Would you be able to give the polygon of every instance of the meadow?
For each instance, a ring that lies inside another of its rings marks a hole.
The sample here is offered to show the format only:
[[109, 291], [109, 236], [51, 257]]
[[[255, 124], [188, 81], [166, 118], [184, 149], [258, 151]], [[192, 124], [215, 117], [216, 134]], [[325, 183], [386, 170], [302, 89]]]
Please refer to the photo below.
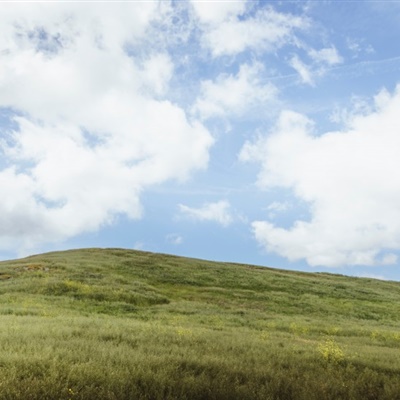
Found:
[[400, 399], [400, 283], [328, 274], [310, 274], [255, 266], [215, 262], [123, 249], [84, 249], [50, 253], [0, 263], [0, 399], [119, 399], [264, 399], [336, 399]]

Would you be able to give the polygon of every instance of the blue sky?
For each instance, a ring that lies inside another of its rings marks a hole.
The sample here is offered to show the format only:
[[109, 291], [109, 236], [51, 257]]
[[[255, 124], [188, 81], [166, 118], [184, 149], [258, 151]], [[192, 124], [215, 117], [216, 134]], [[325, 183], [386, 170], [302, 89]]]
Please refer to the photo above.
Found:
[[400, 32], [400, 1], [170, 1], [117, 2], [0, 2], [0, 260], [48, 251], [85, 247], [124, 247], [214, 260], [240, 262], [304, 271], [327, 271], [342, 274], [400, 280], [399, 262], [400, 248], [400, 117], [400, 53], [398, 43]]

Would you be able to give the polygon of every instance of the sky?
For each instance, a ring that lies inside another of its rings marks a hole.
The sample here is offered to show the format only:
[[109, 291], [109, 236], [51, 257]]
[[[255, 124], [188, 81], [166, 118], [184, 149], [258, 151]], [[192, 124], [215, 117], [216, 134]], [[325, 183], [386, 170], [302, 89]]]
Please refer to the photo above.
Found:
[[0, 260], [51, 251], [87, 247], [116, 247], [313, 272], [327, 272], [400, 281], [400, 46], [400, 1], [351, 1], [163, 0], [151, 1], [0, 1]]

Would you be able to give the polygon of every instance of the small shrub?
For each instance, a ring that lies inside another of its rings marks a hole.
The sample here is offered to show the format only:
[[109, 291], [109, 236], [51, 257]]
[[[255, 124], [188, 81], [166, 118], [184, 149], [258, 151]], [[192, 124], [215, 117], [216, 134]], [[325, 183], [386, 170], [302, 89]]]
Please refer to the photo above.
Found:
[[293, 334], [298, 335], [306, 335], [309, 331], [308, 327], [296, 324], [297, 323], [291, 323], [290, 326], [290, 330]]
[[335, 365], [343, 363], [345, 359], [345, 356], [343, 351], [337, 343], [332, 339], [328, 339], [323, 343], [319, 344], [318, 349], [322, 357], [325, 362], [331, 364], [335, 364]]

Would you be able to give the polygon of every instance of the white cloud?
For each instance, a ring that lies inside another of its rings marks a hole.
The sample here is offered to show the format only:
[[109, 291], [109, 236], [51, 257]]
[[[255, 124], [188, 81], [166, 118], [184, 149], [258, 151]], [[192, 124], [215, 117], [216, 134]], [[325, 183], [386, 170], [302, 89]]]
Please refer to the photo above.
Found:
[[286, 202], [288, 201], [284, 202], [275, 201], [271, 203], [270, 203], [267, 208], [268, 214], [268, 218], [271, 219], [275, 218], [277, 214], [282, 213], [286, 211], [290, 208], [290, 203]]
[[149, 186], [172, 179], [186, 180], [192, 171], [206, 167], [213, 139], [205, 127], [196, 119], [188, 119], [181, 107], [162, 99], [173, 73], [173, 63], [166, 53], [141, 53], [140, 59], [128, 54], [126, 45], [137, 46], [155, 14], [155, 3], [96, 4], [60, 3], [53, 7], [42, 4], [6, 4], [0, 18], [0, 107], [11, 108], [22, 115], [13, 119], [18, 126], [7, 139], [0, 142], [0, 150], [9, 167], [0, 171], [2, 198], [0, 202], [0, 247], [10, 248], [66, 238], [110, 224], [119, 213], [132, 218], [141, 216], [140, 193]]
[[374, 48], [370, 45], [365, 43], [364, 39], [360, 40], [359, 40], [352, 38], [347, 38], [346, 40], [346, 44], [348, 48], [353, 54], [352, 58], [358, 58], [362, 53], [367, 54], [372, 54], [375, 52]]
[[267, 210], [278, 212], [282, 212], [287, 210], [290, 206], [291, 205], [287, 202], [282, 202], [274, 201], [268, 205]]
[[277, 12], [268, 6], [257, 11], [254, 16], [249, 16], [240, 19], [230, 13], [224, 15], [230, 17], [220, 21], [219, 25], [211, 26], [207, 25], [203, 33], [203, 43], [205, 47], [209, 49], [214, 57], [225, 55], [233, 56], [248, 49], [259, 51], [273, 51], [283, 45], [295, 40], [294, 31], [304, 29], [308, 27], [310, 22], [305, 18]]
[[309, 55], [314, 61], [332, 66], [333, 65], [341, 63], [343, 60], [334, 46], [331, 47], [318, 50], [312, 49], [309, 51]]
[[166, 241], [171, 244], [175, 245], [179, 245], [183, 243], [183, 238], [181, 235], [173, 233], [166, 235]]
[[236, 75], [219, 75], [215, 82], [209, 80], [202, 82], [201, 90], [201, 94], [194, 106], [193, 111], [198, 113], [204, 119], [230, 115], [235, 116], [239, 116], [249, 112], [254, 107], [275, 101], [277, 95], [277, 91], [276, 87], [269, 83], [262, 82], [263, 65], [259, 64], [248, 65], [244, 63]]
[[211, 221], [216, 222], [224, 226], [228, 226], [233, 222], [233, 218], [230, 211], [231, 205], [226, 201], [219, 201], [214, 203], [205, 203], [202, 207], [198, 208], [192, 208], [185, 205], [180, 204], [179, 207], [180, 211], [188, 217], [195, 220], [202, 221]]
[[392, 95], [383, 90], [375, 99], [375, 110], [369, 114], [354, 115], [343, 131], [331, 132], [315, 136], [313, 122], [302, 115], [287, 111], [282, 113], [274, 131], [270, 134], [244, 146], [240, 155], [243, 161], [253, 160], [262, 164], [257, 183], [263, 188], [282, 187], [292, 190], [296, 197], [309, 203], [311, 216], [309, 221], [298, 220], [287, 230], [267, 221], [254, 221], [252, 225], [256, 239], [267, 249], [293, 260], [306, 259], [310, 265], [340, 266], [348, 264], [385, 265], [395, 263], [397, 258], [393, 252], [400, 249], [400, 186], [398, 178], [400, 163], [398, 152], [400, 145], [400, 123], [398, 117], [400, 106], [400, 85]]
[[310, 67], [303, 63], [297, 55], [295, 55], [290, 59], [289, 63], [292, 68], [296, 70], [296, 71], [300, 76], [302, 80], [303, 83], [309, 84], [313, 86], [314, 84], [314, 75]]
[[191, 0], [191, 3], [194, 9], [196, 15], [201, 22], [207, 24], [218, 24], [227, 19], [241, 15], [244, 13], [246, 6], [247, 0], [240, 0], [234, 1], [228, 0], [224, 0], [216, 2], [214, 0], [211, 5], [210, 2], [206, 2], [197, 0]]
[[328, 68], [340, 63], [344, 60], [342, 58], [339, 54], [335, 47], [332, 47], [320, 49], [321, 50], [309, 49], [308, 51], [308, 55], [311, 59], [311, 63], [308, 65], [302, 61], [297, 54], [291, 57], [289, 61], [289, 65], [299, 74], [301, 79], [303, 83], [315, 86], [315, 82], [317, 78], [323, 76], [327, 72]]
[[[303, 83], [315, 86], [316, 79], [325, 75], [329, 68], [341, 63], [343, 60], [335, 47], [333, 46], [317, 50], [312, 48], [306, 49], [309, 57], [312, 60], [307, 64], [300, 59], [299, 55], [296, 54], [289, 59], [289, 64], [299, 75]], [[304, 48], [304, 45], [300, 46]]]

